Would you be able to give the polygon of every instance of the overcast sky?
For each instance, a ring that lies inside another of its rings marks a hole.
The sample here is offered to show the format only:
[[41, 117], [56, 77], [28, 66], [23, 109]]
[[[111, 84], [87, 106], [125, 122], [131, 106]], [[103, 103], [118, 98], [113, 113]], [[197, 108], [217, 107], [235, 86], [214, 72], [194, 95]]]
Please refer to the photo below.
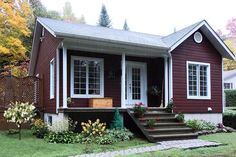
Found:
[[164, 35], [172, 33], [174, 29], [178, 30], [182, 28], [204, 19], [208, 21], [208, 22], [215, 30], [220, 29], [226, 34], [225, 27], [228, 20], [235, 16], [236, 19], [236, 0], [161, 0], [163, 1], [158, 0], [41, 0], [48, 10], [54, 10], [58, 11], [62, 14], [62, 9], [66, 1], [71, 1], [73, 11], [78, 18], [83, 14], [85, 18], [87, 24], [96, 25], [98, 20], [102, 4], [105, 4], [109, 15], [112, 21], [113, 28], [121, 29], [123, 28], [124, 20], [126, 19], [131, 31], [135, 31], [160, 35]]

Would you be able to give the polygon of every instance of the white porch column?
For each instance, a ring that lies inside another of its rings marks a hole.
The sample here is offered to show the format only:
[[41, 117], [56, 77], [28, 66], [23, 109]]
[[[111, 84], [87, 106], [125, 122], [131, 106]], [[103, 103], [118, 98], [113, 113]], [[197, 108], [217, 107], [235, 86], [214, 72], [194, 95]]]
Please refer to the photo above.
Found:
[[172, 97], [173, 99], [173, 76], [172, 73], [173, 75], [172, 62], [172, 56], [170, 56], [169, 59], [169, 101]]
[[63, 46], [63, 108], [67, 108], [67, 48]]
[[165, 95], [165, 96], [164, 100], [165, 98], [164, 103], [165, 101], [164, 107], [167, 107], [168, 103], [168, 99], [169, 101], [168, 97], [169, 93], [168, 86], [168, 60], [167, 59], [169, 58], [165, 57], [164, 60], [164, 81], [165, 85], [164, 83]]
[[60, 65], [59, 56], [59, 49], [57, 49], [56, 54], [56, 111], [58, 114], [59, 102], [59, 87], [60, 89], [59, 84], [59, 63]]
[[125, 81], [126, 67], [126, 58], [125, 53], [122, 53], [121, 67], [122, 71], [121, 84], [121, 107], [124, 108], [125, 106]]

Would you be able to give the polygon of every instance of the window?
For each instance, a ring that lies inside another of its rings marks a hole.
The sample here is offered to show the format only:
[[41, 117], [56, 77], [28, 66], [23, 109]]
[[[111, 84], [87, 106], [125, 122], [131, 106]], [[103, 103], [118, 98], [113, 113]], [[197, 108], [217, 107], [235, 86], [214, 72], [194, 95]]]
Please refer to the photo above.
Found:
[[187, 61], [187, 98], [190, 99], [210, 99], [211, 97], [211, 91], [210, 86], [211, 88], [210, 81], [210, 64], [206, 63], [196, 62], [191, 62]]
[[55, 85], [55, 73], [54, 75], [55, 69], [55, 62], [53, 58], [50, 62], [50, 99], [53, 99], [54, 97], [55, 91], [55, 87], [54, 89]]
[[50, 126], [52, 126], [52, 116], [48, 116], [47, 120], [47, 124]]
[[104, 88], [103, 83], [104, 83], [103, 76], [103, 59], [94, 58], [80, 57], [72, 57], [71, 62], [71, 97], [78, 98], [85, 98], [98, 97], [102, 97], [104, 96], [103, 91]]
[[233, 89], [233, 83], [224, 83], [224, 89]]

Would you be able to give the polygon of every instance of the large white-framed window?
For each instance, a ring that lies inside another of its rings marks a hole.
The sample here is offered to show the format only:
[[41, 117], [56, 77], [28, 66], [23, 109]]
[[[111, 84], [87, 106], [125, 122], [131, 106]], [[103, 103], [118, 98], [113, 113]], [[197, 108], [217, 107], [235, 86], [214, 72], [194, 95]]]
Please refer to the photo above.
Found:
[[210, 64], [208, 63], [198, 62], [188, 61], [186, 62], [187, 72], [187, 98], [190, 99], [211, 99], [211, 83], [210, 68]]
[[100, 98], [104, 97], [104, 60], [100, 58], [83, 57], [77, 56], [72, 56], [71, 59], [71, 97], [74, 98]]
[[50, 62], [50, 99], [53, 99], [55, 96], [55, 62], [54, 57]]

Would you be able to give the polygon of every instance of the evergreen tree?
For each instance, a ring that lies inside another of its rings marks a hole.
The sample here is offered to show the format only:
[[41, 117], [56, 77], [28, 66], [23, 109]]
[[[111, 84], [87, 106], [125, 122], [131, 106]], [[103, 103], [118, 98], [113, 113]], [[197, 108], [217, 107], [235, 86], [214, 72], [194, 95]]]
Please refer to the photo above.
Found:
[[110, 19], [105, 6], [103, 3], [101, 10], [98, 24], [99, 25], [101, 26], [110, 28], [111, 26], [111, 19]]
[[124, 128], [123, 123], [123, 121], [118, 109], [116, 108], [113, 120], [111, 124], [111, 128], [114, 129], [120, 129]]
[[130, 30], [127, 23], [127, 22], [126, 18], [123, 26], [123, 30], [129, 31]]

